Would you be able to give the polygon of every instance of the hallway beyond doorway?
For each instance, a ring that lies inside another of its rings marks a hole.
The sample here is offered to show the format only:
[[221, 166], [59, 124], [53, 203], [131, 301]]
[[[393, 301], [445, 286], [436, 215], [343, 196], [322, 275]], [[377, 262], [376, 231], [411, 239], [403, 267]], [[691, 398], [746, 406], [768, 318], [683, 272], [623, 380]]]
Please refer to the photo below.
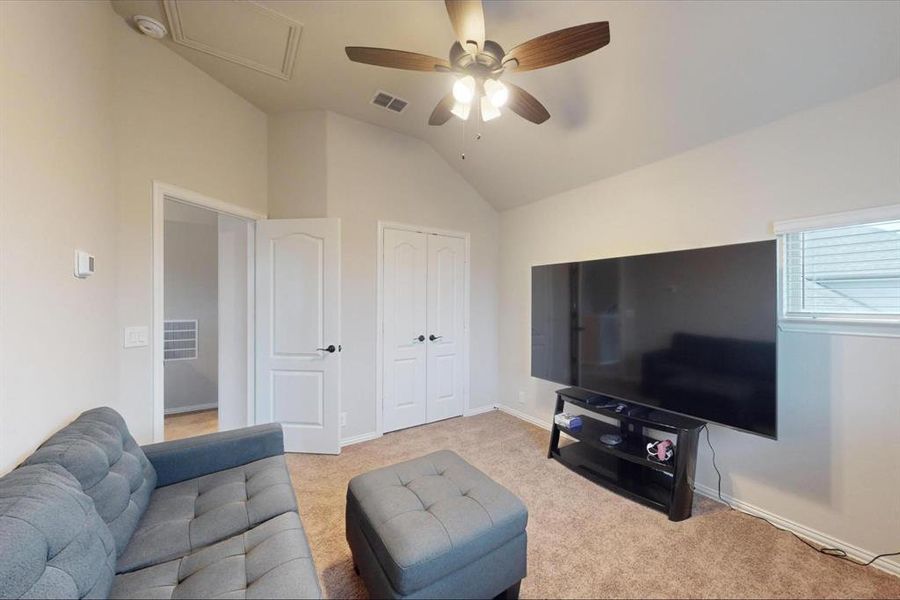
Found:
[[167, 441], [203, 435], [218, 431], [218, 421], [217, 410], [204, 410], [200, 411], [169, 415], [165, 416], [165, 440]]

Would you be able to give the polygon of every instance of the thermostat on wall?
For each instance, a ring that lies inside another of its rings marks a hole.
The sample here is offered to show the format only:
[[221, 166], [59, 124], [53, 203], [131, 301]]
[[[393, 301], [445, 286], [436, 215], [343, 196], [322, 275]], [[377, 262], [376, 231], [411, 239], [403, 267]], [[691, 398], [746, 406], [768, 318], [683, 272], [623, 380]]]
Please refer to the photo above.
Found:
[[78, 278], [85, 279], [94, 273], [94, 256], [84, 251], [76, 250], [75, 253], [75, 262], [74, 275]]

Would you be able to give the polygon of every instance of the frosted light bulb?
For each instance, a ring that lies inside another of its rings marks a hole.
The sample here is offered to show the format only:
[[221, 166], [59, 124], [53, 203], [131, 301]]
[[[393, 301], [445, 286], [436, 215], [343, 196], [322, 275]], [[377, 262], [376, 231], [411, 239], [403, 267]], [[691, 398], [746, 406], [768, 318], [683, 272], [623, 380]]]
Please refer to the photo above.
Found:
[[485, 122], [492, 120], [500, 116], [501, 114], [500, 110], [495, 106], [487, 96], [483, 96], [480, 103], [482, 120]]
[[507, 87], [497, 80], [487, 79], [484, 83], [484, 90], [492, 105], [497, 108], [502, 107], [508, 101], [509, 95], [509, 91]]
[[451, 109], [451, 113], [459, 118], [464, 121], [468, 120], [470, 114], [471, 108], [471, 104], [463, 103], [459, 102], [455, 102], [453, 108]]
[[473, 100], [475, 93], [475, 81], [473, 77], [469, 75], [457, 80], [454, 84], [452, 90], [453, 95], [456, 101], [463, 104], [469, 104]]

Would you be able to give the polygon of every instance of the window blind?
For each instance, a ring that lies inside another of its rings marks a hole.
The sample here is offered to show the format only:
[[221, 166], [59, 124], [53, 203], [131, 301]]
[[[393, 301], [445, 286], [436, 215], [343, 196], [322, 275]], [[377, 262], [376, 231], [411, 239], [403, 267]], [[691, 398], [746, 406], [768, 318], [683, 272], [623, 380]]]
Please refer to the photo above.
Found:
[[784, 234], [784, 312], [786, 317], [852, 317], [878, 319], [900, 319], [900, 219], [875, 223], [795, 232]]

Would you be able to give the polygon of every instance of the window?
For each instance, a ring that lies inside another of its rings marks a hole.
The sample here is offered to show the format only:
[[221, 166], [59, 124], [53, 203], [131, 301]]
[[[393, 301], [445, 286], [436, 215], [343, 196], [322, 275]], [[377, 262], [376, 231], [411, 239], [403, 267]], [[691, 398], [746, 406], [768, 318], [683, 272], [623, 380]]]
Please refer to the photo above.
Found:
[[168, 361], [179, 360], [191, 360], [197, 358], [198, 320], [165, 320], [164, 325], [164, 360]]
[[790, 318], [879, 321], [900, 322], [900, 218], [867, 223], [816, 228], [785, 232], [783, 236], [783, 316]]

